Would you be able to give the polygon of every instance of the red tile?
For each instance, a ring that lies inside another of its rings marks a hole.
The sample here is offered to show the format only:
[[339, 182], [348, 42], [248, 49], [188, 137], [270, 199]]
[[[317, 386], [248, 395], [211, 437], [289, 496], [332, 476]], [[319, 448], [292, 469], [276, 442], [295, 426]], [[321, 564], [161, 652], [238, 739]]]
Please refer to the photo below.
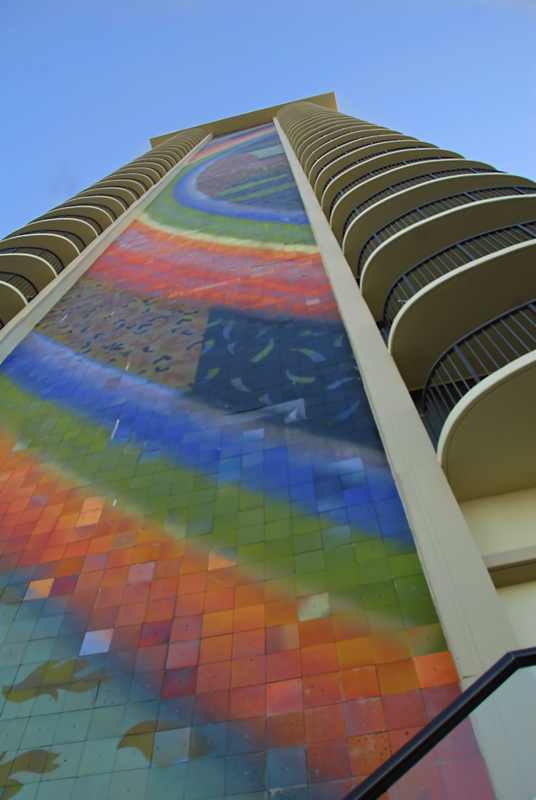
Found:
[[249, 606], [262, 605], [264, 602], [264, 585], [261, 583], [255, 583], [235, 587], [235, 608], [247, 607]]
[[459, 697], [461, 693], [461, 687], [457, 684], [449, 684], [451, 685], [440, 686], [422, 690], [421, 695], [429, 722], [445, 709], [448, 705]]
[[188, 640], [190, 641], [176, 642], [169, 645], [166, 663], [166, 669], [172, 669], [181, 667], [196, 666], [199, 659], [199, 640]]
[[261, 656], [251, 656], [244, 658], [233, 660], [232, 665], [231, 687], [250, 686], [255, 685], [266, 680], [265, 669], [265, 658], [262, 654]]
[[[415, 798], [431, 798], [431, 800], [449, 800], [441, 773], [440, 769], [435, 765], [422, 765], [419, 763], [398, 781], [395, 786], [389, 789], [389, 800], [415, 800]], [[480, 800], [480, 795], [472, 795], [472, 800]], [[455, 800], [455, 796], [450, 800]]]
[[265, 686], [264, 685], [235, 688], [231, 689], [230, 698], [230, 708], [229, 715], [230, 719], [242, 719], [251, 717], [264, 715], [266, 713]]
[[137, 625], [127, 626], [118, 628], [116, 627], [113, 633], [110, 650], [115, 651], [125, 650], [133, 648], [138, 648], [141, 634], [142, 624]]
[[131, 603], [139, 603], [148, 601], [151, 586], [150, 582], [145, 582], [143, 583], [126, 585], [123, 587], [122, 598], [122, 603], [125, 605]]
[[150, 593], [150, 600], [156, 600], [171, 597], [175, 598], [178, 584], [178, 578], [160, 578], [160, 579], [152, 581]]
[[266, 630], [266, 652], [269, 653], [298, 649], [300, 647], [299, 630], [297, 622], [292, 624], [268, 628]]
[[[381, 699], [378, 697], [352, 701], [344, 704], [344, 713], [346, 724], [347, 736], [358, 736], [364, 734], [380, 732], [386, 730], [386, 723]], [[358, 774], [367, 774], [363, 772]]]
[[205, 572], [201, 572], [189, 575], [181, 575], [178, 587], [178, 595], [184, 595], [200, 593], [205, 591], [207, 576]]
[[231, 682], [231, 661], [224, 662], [216, 662], [198, 665], [197, 690], [198, 693], [207, 692], [212, 692], [218, 690], [229, 689]]
[[301, 654], [299, 650], [292, 650], [269, 654], [266, 658], [266, 679], [270, 682], [282, 681], [288, 679], [301, 677]]
[[234, 607], [234, 588], [228, 588], [217, 591], [206, 592], [204, 612], [209, 612], [223, 611], [231, 609]]
[[305, 722], [307, 743], [318, 742], [326, 742], [346, 738], [345, 724], [341, 704], [307, 709], [305, 712]]
[[147, 623], [142, 626], [140, 642], [140, 647], [144, 647], [153, 645], [166, 643], [169, 641], [171, 629], [171, 621], [156, 621], [158, 622]]
[[267, 715], [282, 714], [294, 711], [302, 710], [303, 706], [302, 683], [301, 679], [294, 679], [268, 684], [266, 686], [266, 711]]
[[199, 593], [197, 594], [191, 594], [177, 597], [175, 609], [175, 617], [184, 616], [192, 616], [202, 614], [204, 605], [205, 593]]
[[303, 686], [304, 708], [328, 705], [341, 702], [341, 694], [339, 680], [339, 675], [336, 673], [329, 673], [321, 675], [309, 676], [303, 678]]
[[265, 633], [263, 628], [254, 630], [237, 633], [233, 634], [233, 658], [239, 658], [249, 656], [260, 655], [264, 654], [265, 648]]
[[149, 601], [147, 605], [145, 620], [147, 622], [162, 620], [171, 620], [173, 616], [175, 604], [175, 600], [174, 596], [169, 598]]
[[177, 669], [169, 670], [165, 674], [161, 697], [164, 699], [193, 695], [195, 691], [197, 672], [197, 667], [186, 667]]
[[334, 672], [338, 670], [337, 655], [335, 644], [325, 644], [319, 646], [304, 648], [302, 650], [302, 667], [303, 675], [315, 675], [330, 672]]
[[334, 641], [334, 636], [330, 617], [305, 621], [299, 623], [299, 627], [300, 643], [302, 648], [331, 643]]
[[141, 624], [144, 620], [145, 616], [146, 603], [133, 603], [133, 604], [120, 606], [116, 622], [116, 626]]
[[382, 701], [388, 730], [427, 725], [427, 719], [420, 691], [415, 691], [383, 696]]
[[340, 676], [342, 694], [345, 701], [355, 700], [363, 698], [379, 696], [380, 692], [376, 669], [374, 666], [364, 667], [341, 671]]
[[230, 661], [232, 654], [233, 636], [230, 634], [218, 637], [211, 637], [207, 639], [201, 640], [200, 655], [200, 663], [210, 663], [222, 661]]
[[307, 748], [307, 754], [309, 779], [312, 783], [336, 780], [346, 778], [351, 774], [347, 741], [344, 739], [335, 741], [309, 744]]
[[50, 597], [71, 594], [74, 590], [78, 576], [74, 575], [72, 576], [58, 577], [55, 579], [50, 592]]
[[480, 752], [470, 718], [463, 721], [443, 739], [439, 742], [436, 748], [439, 759], [445, 761], [459, 761], [469, 759], [476, 759], [480, 757]]
[[[421, 730], [423, 726], [418, 726], [414, 727], [401, 728], [394, 730], [388, 730], [391, 753], [395, 753], [396, 752], [416, 735]], [[421, 758], [420, 765], [423, 760]]]
[[201, 637], [201, 633], [203, 620], [203, 616], [193, 616], [189, 617], [174, 618], [172, 625], [170, 639], [171, 642], [178, 641], [184, 641], [192, 639], [198, 639]]
[[305, 726], [304, 715], [302, 711], [298, 711], [266, 717], [266, 727], [267, 745], [268, 749], [298, 746], [305, 744]]
[[377, 733], [361, 736], [353, 737], [349, 739], [349, 746], [352, 775], [358, 775], [362, 776], [370, 774], [389, 758], [390, 754], [390, 747], [387, 733]]

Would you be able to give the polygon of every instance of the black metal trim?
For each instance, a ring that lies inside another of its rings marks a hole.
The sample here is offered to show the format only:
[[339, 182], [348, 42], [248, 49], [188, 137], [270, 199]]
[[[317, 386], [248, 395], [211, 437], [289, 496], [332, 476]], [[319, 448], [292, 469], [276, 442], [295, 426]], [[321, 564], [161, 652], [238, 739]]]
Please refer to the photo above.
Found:
[[518, 669], [536, 665], [536, 647], [507, 653], [442, 712], [436, 717], [362, 783], [345, 796], [342, 800], [376, 800], [417, 763], [437, 744], [472, 712]]

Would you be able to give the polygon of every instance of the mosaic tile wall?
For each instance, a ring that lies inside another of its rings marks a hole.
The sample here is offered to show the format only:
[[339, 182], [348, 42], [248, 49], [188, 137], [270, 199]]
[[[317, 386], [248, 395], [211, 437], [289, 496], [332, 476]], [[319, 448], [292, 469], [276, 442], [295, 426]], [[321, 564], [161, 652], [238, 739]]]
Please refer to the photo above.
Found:
[[[457, 679], [341, 320], [295, 185], [273, 125], [213, 139], [104, 254], [0, 367], [0, 574], [3, 593], [0, 608], [0, 800], [101, 800], [209, 800], [223, 797], [339, 800], [459, 693]], [[476, 758], [470, 731], [426, 768], [437, 797], [460, 797], [458, 758]]]

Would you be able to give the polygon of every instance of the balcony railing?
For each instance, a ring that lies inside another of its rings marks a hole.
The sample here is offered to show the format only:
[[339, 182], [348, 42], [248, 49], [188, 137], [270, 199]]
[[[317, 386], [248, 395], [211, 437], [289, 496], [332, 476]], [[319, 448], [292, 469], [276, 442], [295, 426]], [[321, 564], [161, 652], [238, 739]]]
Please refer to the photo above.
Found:
[[[412, 210], [392, 221], [371, 236], [367, 241], [361, 252], [358, 260], [357, 275], [359, 279], [364, 266], [369, 257], [380, 245], [399, 232], [410, 226], [439, 214], [470, 203], [484, 200], [510, 196], [536, 194], [536, 187], [500, 186], [474, 190], [442, 198]], [[345, 227], [349, 224], [350, 217]]]
[[[352, 181], [337, 192], [331, 203], [329, 212], [331, 216], [334, 207], [338, 200], [358, 185], [382, 174], [410, 164], [427, 161], [441, 161], [455, 158], [455, 155], [432, 155], [430, 154], [424, 157], [403, 160], [380, 167], [367, 173]], [[355, 164], [349, 166], [351, 167], [346, 167], [341, 171], [343, 172], [347, 169], [353, 168]]]
[[386, 299], [383, 320], [383, 332], [386, 339], [395, 319], [406, 303], [417, 293], [441, 277], [475, 260], [529, 240], [536, 239], [536, 220], [506, 227], [468, 238], [442, 250], [409, 269], [393, 284]]
[[536, 299], [504, 313], [468, 334], [446, 350], [433, 366], [425, 383], [423, 391], [423, 404], [424, 422], [434, 442], [438, 441], [445, 421], [458, 402], [475, 386], [487, 377], [520, 357], [536, 350]]
[[[396, 147], [389, 147], [383, 150], [369, 154], [361, 159], [357, 159], [351, 163], [346, 165], [330, 176], [324, 188], [324, 192], [336, 178], [344, 172], [354, 167], [359, 164], [386, 154], [400, 150], [413, 150], [421, 148], [429, 148], [431, 145], [424, 143], [408, 144], [409, 140], [391, 139], [371, 143], [375, 145], [390, 143], [399, 145]], [[363, 144], [359, 147], [351, 148], [343, 153], [338, 155], [331, 161], [325, 164], [319, 172], [316, 179], [317, 180], [324, 171], [329, 168], [332, 163], [343, 156], [354, 152], [368, 146], [372, 146], [370, 142], [367, 145]]]
[[[7, 248], [5, 247], [0, 248], [0, 256], [6, 254], [14, 254], [31, 255], [39, 257], [48, 262], [53, 268], [58, 275], [64, 268], [63, 262], [53, 253], [47, 249], [37, 247], [15, 246]], [[3, 241], [5, 244], [11, 240], [8, 239]]]
[[18, 237], [35, 235], [40, 234], [49, 234], [62, 236], [72, 242], [80, 252], [86, 247], [86, 246], [82, 239], [74, 233], [58, 229], [34, 229], [13, 234], [3, 241], [13, 241]]
[[20, 291], [28, 302], [34, 299], [34, 298], [38, 293], [38, 291], [34, 284], [28, 279], [15, 273], [0, 271], [0, 281], [12, 285]]

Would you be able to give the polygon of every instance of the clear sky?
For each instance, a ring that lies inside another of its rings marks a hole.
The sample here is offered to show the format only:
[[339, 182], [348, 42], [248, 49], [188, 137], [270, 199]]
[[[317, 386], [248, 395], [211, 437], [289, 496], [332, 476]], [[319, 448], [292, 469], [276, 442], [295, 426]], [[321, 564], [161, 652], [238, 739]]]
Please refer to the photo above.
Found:
[[231, 0], [0, 0], [1, 160], [0, 237], [8, 233], [148, 150], [151, 136], [334, 89], [341, 111], [434, 143], [504, 170], [536, 179], [536, 0]]

